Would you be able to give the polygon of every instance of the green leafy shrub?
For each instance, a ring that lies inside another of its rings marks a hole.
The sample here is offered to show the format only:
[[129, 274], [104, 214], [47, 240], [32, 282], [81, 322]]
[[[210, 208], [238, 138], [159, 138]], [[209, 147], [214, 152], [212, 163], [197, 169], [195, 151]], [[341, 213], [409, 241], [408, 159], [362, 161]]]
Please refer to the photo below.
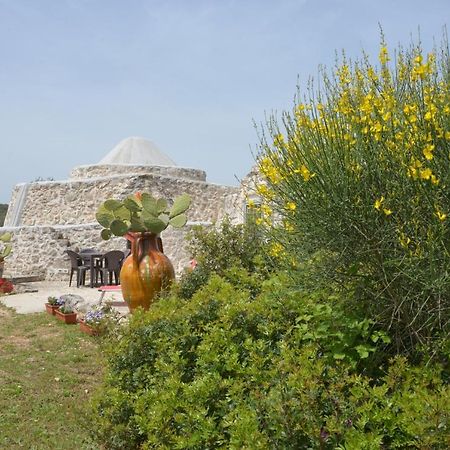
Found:
[[208, 448], [253, 449], [281, 448], [285, 449], [334, 448], [340, 445], [344, 448], [445, 448], [449, 434], [449, 388], [441, 380], [439, 367], [413, 369], [402, 358], [391, 363], [386, 375], [378, 383], [353, 371], [356, 366], [367, 359], [383, 337], [365, 322], [332, 314], [340, 306], [332, 290], [316, 292], [312, 298], [304, 291], [290, 289], [280, 277], [265, 282], [260, 294], [253, 299], [248, 291], [235, 289], [231, 284], [213, 275], [207, 284], [187, 302], [173, 296], [156, 302], [148, 312], [135, 313], [120, 338], [110, 342], [107, 352], [109, 367], [105, 386], [96, 401], [91, 429], [99, 442], [108, 449], [163, 448], [204, 449]]
[[449, 333], [450, 301], [450, 233], [448, 225], [450, 214], [450, 61], [448, 43], [444, 41], [441, 51], [424, 55], [420, 45], [412, 46], [409, 50], [399, 49], [392, 65], [386, 46], [382, 42], [378, 66], [371, 65], [367, 57], [352, 64], [345, 59], [331, 74], [322, 73], [319, 89], [311, 85], [305, 100], [299, 92], [293, 111], [284, 113], [282, 123], [273, 116], [263, 131], [258, 162], [264, 181], [257, 188], [265, 203], [262, 208], [267, 222], [272, 210], [280, 226], [275, 235], [274, 252], [285, 251], [289, 257], [309, 256], [323, 250], [334, 256], [335, 269], [331, 278], [352, 279], [359, 289], [358, 301], [364, 304], [368, 317], [373, 318], [392, 335], [396, 351], [414, 352], [418, 346], [433, 348], [435, 340]]
[[[178, 294], [183, 298], [190, 298], [200, 287], [204, 285], [213, 273], [223, 276], [228, 279], [236, 281], [241, 286], [245, 287], [245, 282], [242, 271], [235, 268], [242, 268], [246, 270], [249, 276], [245, 276], [248, 288], [256, 295], [262, 282], [274, 268], [274, 261], [264, 256], [266, 243], [258, 227], [250, 223], [233, 225], [228, 217], [225, 217], [218, 227], [195, 227], [188, 237], [188, 248], [198, 263], [195, 269], [186, 271], [181, 278], [178, 288]], [[240, 280], [236, 280], [236, 274], [239, 274]]]

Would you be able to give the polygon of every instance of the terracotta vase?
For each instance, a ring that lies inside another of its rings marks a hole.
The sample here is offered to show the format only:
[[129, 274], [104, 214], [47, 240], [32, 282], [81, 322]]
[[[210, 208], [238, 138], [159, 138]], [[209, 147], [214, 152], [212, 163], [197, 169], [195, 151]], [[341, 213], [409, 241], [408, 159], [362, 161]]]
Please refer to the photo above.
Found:
[[54, 311], [57, 318], [67, 324], [76, 324], [77, 322], [77, 314], [76, 312], [72, 313], [63, 313], [58, 309]]
[[59, 308], [59, 305], [52, 305], [48, 303], [45, 303], [46, 310], [48, 314], [53, 315], [57, 314], [56, 313], [55, 311]]
[[153, 233], [148, 232], [134, 233], [130, 232], [125, 236], [131, 243], [131, 252], [124, 262], [120, 273], [120, 277], [123, 297], [132, 313], [138, 307], [148, 310], [154, 299], [162, 290], [170, 286], [175, 277], [174, 268], [168, 257], [163, 252], [161, 238]]

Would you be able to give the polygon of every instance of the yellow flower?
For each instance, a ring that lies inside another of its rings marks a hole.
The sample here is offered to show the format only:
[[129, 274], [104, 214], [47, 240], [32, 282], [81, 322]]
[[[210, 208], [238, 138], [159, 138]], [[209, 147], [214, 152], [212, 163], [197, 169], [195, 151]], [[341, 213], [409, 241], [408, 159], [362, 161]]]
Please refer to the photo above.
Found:
[[294, 172], [295, 173], [300, 173], [305, 181], [308, 181], [316, 175], [314, 174], [312, 174], [305, 165], [302, 165], [299, 169], [295, 169]]
[[435, 147], [433, 144], [428, 144], [424, 147], [423, 152], [424, 155], [427, 160], [432, 160], [433, 158], [433, 153], [432, 153]]
[[432, 173], [431, 169], [427, 168], [420, 171], [420, 178], [426, 180], [430, 179], [433, 174]]
[[267, 205], [262, 205], [261, 207], [261, 211], [262, 211], [264, 215], [269, 216], [273, 215], [272, 214], [272, 209]]
[[381, 63], [381, 64], [385, 64], [390, 60], [386, 46], [382, 46], [379, 53], [379, 59]]
[[436, 213], [436, 215], [440, 221], [444, 221], [447, 217], [447, 214], [442, 213], [441, 211], [437, 210]]
[[374, 204], [374, 208], [378, 210], [380, 210], [381, 206], [381, 204], [382, 204], [384, 200], [384, 196], [380, 197], [382, 198], [376, 200]]
[[294, 230], [294, 226], [289, 222], [284, 221], [284, 229], [289, 232], [292, 232]]
[[294, 211], [296, 208], [296, 204], [293, 202], [289, 202], [286, 204], [286, 208], [289, 210]]
[[270, 251], [270, 255], [276, 257], [280, 256], [280, 255], [284, 249], [282, 245], [279, 243], [274, 243], [271, 248]]
[[274, 194], [273, 191], [269, 190], [269, 189], [266, 184], [258, 184], [256, 189], [259, 194], [263, 197], [269, 200], [273, 198]]
[[392, 210], [384, 208], [383, 211], [386, 216], [390, 216], [388, 215], [392, 214]]
[[273, 145], [278, 148], [283, 148], [284, 144], [285, 146], [284, 136], [280, 133], [274, 136], [274, 140]]
[[424, 119], [428, 121], [432, 120], [433, 117], [431, 112], [429, 111], [427, 111], [424, 116]]
[[259, 217], [257, 218], [256, 218], [255, 222], [257, 225], [261, 225], [263, 223], [263, 219]]
[[265, 157], [259, 162], [259, 166], [260, 170], [266, 177], [271, 183], [276, 184], [281, 181], [282, 178], [277, 169], [274, 165], [271, 159], [267, 157]]

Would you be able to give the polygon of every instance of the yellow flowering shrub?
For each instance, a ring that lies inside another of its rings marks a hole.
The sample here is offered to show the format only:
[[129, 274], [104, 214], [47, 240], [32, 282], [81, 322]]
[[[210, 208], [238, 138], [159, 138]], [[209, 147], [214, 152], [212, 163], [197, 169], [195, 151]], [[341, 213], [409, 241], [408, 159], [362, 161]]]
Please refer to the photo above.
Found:
[[391, 52], [382, 40], [378, 61], [374, 63], [366, 56], [352, 64], [344, 58], [330, 73], [321, 71], [320, 89], [310, 83], [306, 96], [298, 95], [293, 111], [284, 113], [281, 125], [274, 116], [269, 119], [262, 136], [258, 158], [259, 169], [264, 181], [258, 192], [265, 201], [266, 211], [281, 219], [280, 224], [289, 223], [289, 233], [281, 225], [276, 232], [285, 252], [306, 257], [319, 250], [325, 250], [336, 257], [334, 275], [353, 280], [367, 313], [378, 318], [380, 324], [392, 333], [397, 348], [411, 349], [417, 344], [430, 344], [438, 334], [448, 332], [450, 301], [450, 235], [448, 226], [450, 209], [450, 63], [448, 43], [445, 38], [440, 49], [427, 54], [417, 45]]

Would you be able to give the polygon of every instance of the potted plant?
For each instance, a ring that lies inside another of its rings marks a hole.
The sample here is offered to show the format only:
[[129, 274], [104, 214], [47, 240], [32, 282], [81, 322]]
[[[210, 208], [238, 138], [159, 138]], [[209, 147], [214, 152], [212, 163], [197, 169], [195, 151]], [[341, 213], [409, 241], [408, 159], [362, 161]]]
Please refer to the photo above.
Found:
[[53, 296], [49, 296], [45, 305], [47, 313], [51, 315], [55, 315], [57, 313], [55, 312], [60, 306], [60, 305], [58, 301], [58, 298]]
[[93, 336], [104, 334], [110, 326], [117, 323], [121, 315], [110, 306], [104, 306], [99, 308], [94, 308], [88, 311], [87, 312], [79, 323], [80, 330], [83, 332]]
[[77, 314], [74, 310], [73, 306], [67, 303], [63, 303], [59, 308], [55, 310], [55, 314], [57, 318], [67, 324], [76, 324], [77, 322]]
[[123, 297], [132, 313], [138, 307], [148, 309], [156, 295], [163, 289], [169, 286], [175, 277], [174, 269], [169, 259], [164, 255], [160, 233], [170, 225], [177, 229], [183, 227], [187, 221], [186, 210], [190, 207], [191, 199], [189, 195], [184, 194], [176, 198], [170, 207], [168, 200], [161, 198], [157, 199], [148, 193], [138, 193], [123, 200], [108, 199], [100, 206], [96, 214], [97, 221], [104, 227], [101, 232], [102, 239], [108, 240], [113, 236], [123, 236], [131, 242], [131, 253], [122, 265], [120, 276]]

